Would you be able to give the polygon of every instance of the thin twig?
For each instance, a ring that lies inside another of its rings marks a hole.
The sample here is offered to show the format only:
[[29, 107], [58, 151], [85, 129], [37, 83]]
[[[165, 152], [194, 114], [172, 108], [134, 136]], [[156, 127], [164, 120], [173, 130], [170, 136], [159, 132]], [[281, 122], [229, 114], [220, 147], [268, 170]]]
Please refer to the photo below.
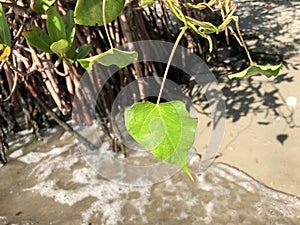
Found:
[[79, 140], [79, 141], [90, 148], [90, 149], [95, 150], [98, 148], [90, 142], [84, 137], [76, 131], [72, 129], [72, 127], [68, 124], [61, 120], [52, 110], [48, 108], [44, 102], [40, 99], [38, 95], [35, 91], [33, 87], [25, 80], [24, 82], [31, 94], [36, 100], [39, 104], [62, 128], [66, 131], [74, 135], [74, 133]]

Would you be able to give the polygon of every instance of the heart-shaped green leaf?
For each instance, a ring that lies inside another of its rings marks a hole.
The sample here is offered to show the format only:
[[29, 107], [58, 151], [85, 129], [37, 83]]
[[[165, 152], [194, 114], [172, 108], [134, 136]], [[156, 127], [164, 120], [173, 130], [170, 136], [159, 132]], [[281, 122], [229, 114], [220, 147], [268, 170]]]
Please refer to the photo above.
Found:
[[[97, 25], [101, 26], [103, 25], [102, 8], [103, 0], [78, 0], [75, 7], [75, 21], [77, 24], [89, 26], [93, 26]], [[124, 6], [125, 2], [125, 0], [106, 0], [106, 7], [105, 11], [106, 19], [107, 23], [110, 22], [116, 18], [121, 12]]]
[[35, 1], [34, 10], [35, 12], [41, 14], [47, 11], [51, 5], [53, 5], [56, 0], [37, 0]]
[[57, 10], [52, 6], [48, 9], [46, 24], [48, 33], [50, 37], [52, 42], [54, 42], [58, 41], [62, 39], [66, 39], [66, 33], [65, 26], [64, 22], [62, 18], [59, 14]]
[[187, 173], [192, 180], [194, 180], [188, 169], [188, 151], [192, 146], [194, 142], [195, 131], [197, 124], [197, 119], [190, 116], [183, 102], [179, 101], [173, 101], [165, 103], [155, 104], [150, 102], [136, 103], [125, 111], [125, 125], [130, 135], [140, 144], [148, 147], [153, 154], [160, 159], [179, 166]]
[[234, 74], [228, 75], [229, 79], [237, 78], [250, 77], [248, 76], [260, 75], [260, 74], [264, 75], [269, 78], [273, 76], [277, 76], [279, 72], [283, 65], [282, 64], [273, 66], [268, 66], [252, 64], [246, 69], [240, 72]]
[[53, 53], [57, 54], [59, 57], [63, 57], [63, 54], [67, 51], [68, 47], [68, 41], [64, 39], [62, 39], [58, 41], [51, 44], [50, 49], [51, 49]]
[[50, 47], [52, 43], [50, 38], [48, 34], [47, 34], [42, 30], [39, 27], [33, 26], [31, 27], [31, 31], [25, 32], [23, 32], [23, 35], [30, 44], [35, 47], [45, 52], [49, 53], [53, 53], [50, 48]]
[[97, 62], [105, 66], [117, 65], [120, 68], [126, 67], [128, 65], [134, 60], [137, 60], [138, 54], [137, 52], [132, 52], [124, 51], [117, 49], [113, 48], [111, 49], [98, 55], [90, 57], [91, 58], [79, 59], [78, 61], [84, 69], [89, 70], [91, 69], [93, 64]]
[[155, 2], [155, 0], [141, 0], [141, 6], [144, 6]]
[[6, 19], [1, 3], [0, 4], [0, 44], [5, 44], [7, 46], [11, 46], [11, 36], [10, 32]]

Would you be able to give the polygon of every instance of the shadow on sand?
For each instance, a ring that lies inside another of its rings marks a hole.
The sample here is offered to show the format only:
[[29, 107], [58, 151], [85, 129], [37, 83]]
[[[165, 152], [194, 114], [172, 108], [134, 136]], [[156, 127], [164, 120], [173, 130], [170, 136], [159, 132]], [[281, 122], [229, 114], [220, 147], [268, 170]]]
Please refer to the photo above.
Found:
[[[294, 76], [288, 72], [282, 72], [275, 78], [268, 79], [261, 76], [238, 80], [228, 80], [227, 75], [245, 69], [248, 65], [247, 57], [243, 49], [239, 47], [234, 38], [230, 38], [230, 46], [227, 46], [221, 37], [218, 43], [218, 62], [213, 67], [213, 71], [222, 87], [223, 96], [226, 103], [226, 117], [234, 123], [249, 114], [264, 114], [265, 120], [257, 122], [263, 126], [269, 125], [273, 122], [267, 118], [271, 117], [284, 119], [289, 128], [299, 128], [300, 126], [295, 123], [294, 118], [294, 109], [286, 104], [286, 100], [280, 88], [282, 84], [294, 82]], [[296, 1], [261, 1], [241, 0], [237, 2], [238, 7], [237, 12], [240, 19], [240, 26], [254, 62], [258, 64], [268, 65], [269, 64], [274, 65], [282, 63], [287, 70], [299, 70], [300, 66], [300, 60], [294, 62], [300, 51], [300, 2]], [[209, 105], [202, 90], [194, 91], [193, 88], [197, 88], [194, 83], [189, 85], [190, 95], [193, 99], [195, 103], [202, 105], [199, 113], [210, 115]], [[283, 134], [278, 134], [277, 141], [282, 143], [288, 138]]]

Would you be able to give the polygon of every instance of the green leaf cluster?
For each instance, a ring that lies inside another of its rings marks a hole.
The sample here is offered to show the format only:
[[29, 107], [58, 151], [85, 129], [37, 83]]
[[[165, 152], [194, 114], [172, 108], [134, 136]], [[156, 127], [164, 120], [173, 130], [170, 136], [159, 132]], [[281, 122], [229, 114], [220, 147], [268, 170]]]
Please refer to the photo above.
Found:
[[165, 103], [155, 104], [150, 102], [136, 103], [126, 110], [124, 115], [126, 128], [132, 137], [140, 144], [148, 147], [153, 154], [160, 159], [173, 164], [177, 165], [183, 169], [193, 181], [193, 178], [188, 168], [188, 151], [192, 146], [194, 142], [195, 131], [197, 124], [197, 119], [190, 116], [183, 102], [179, 101], [173, 101]]
[[[97, 18], [101, 18], [102, 14], [99, 15], [91, 12], [89, 14], [89, 8], [94, 8], [100, 4], [102, 8], [102, 1], [96, 3], [93, 1], [78, 1], [76, 5], [75, 13], [78, 13], [75, 16], [73, 11], [68, 11], [65, 16], [61, 17], [56, 9], [52, 6], [48, 6], [46, 25], [48, 33], [47, 33], [40, 28], [35, 26], [32, 26], [30, 31], [23, 33], [24, 37], [28, 40], [31, 45], [43, 51], [51, 54], [55, 54], [64, 59], [72, 63], [77, 60], [85, 70], [90, 70], [95, 62], [101, 63], [106, 66], [115, 65], [122, 68], [128, 65], [132, 60], [136, 60], [138, 56], [136, 52], [129, 52], [123, 51], [113, 48], [101, 54], [89, 58], [85, 58], [90, 50], [90, 45], [88, 44], [83, 45], [76, 49], [74, 40], [75, 34], [75, 25], [74, 16], [77, 23], [81, 20], [83, 13], [87, 21], [93, 21], [93, 19], [88, 16], [97, 16]], [[120, 8], [124, 6], [124, 1], [115, 1], [117, 2], [108, 1], [108, 5], [107, 9], [112, 20], [119, 14]], [[85, 5], [85, 9], [80, 7]], [[90, 23], [85, 23], [85, 25], [90, 25]]]
[[52, 54], [56, 54], [60, 57], [72, 62], [75, 60], [82, 58], [86, 56], [90, 50], [90, 45], [87, 44], [75, 49], [74, 39], [75, 35], [75, 31], [74, 12], [71, 10], [67, 12], [65, 16], [61, 17], [56, 9], [51, 5], [48, 10], [47, 15], [46, 25], [48, 33], [47, 33], [40, 28], [35, 26], [31, 26], [31, 31], [23, 32], [24, 36], [31, 45], [45, 52]]

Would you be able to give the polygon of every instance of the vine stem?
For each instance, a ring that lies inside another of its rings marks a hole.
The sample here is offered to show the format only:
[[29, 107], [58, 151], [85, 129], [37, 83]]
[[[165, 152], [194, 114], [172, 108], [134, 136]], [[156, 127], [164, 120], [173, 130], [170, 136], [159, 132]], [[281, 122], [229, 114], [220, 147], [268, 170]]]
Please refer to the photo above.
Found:
[[181, 39], [185, 32], [188, 28], [189, 27], [185, 26], [181, 28], [181, 31], [178, 36], [170, 54], [166, 68], [164, 73], [163, 80], [161, 85], [160, 90], [157, 101], [156, 105], [157, 104], [161, 103], [160, 102], [161, 97], [162, 93], [165, 83], [168, 72], [172, 61], [177, 47]]
[[235, 23], [236, 21], [236, 26], [239, 37], [242, 43], [243, 47], [246, 52], [248, 58], [250, 62], [250, 65], [253, 65], [253, 63], [250, 53], [244, 40], [240, 30], [238, 21], [238, 17], [237, 16]]
[[106, 0], [103, 0], [102, 7], [102, 14], [104, 26], [105, 30], [109, 43], [111, 50], [113, 47], [113, 46], [109, 33], [106, 21], [106, 16], [105, 12], [106, 6]]

